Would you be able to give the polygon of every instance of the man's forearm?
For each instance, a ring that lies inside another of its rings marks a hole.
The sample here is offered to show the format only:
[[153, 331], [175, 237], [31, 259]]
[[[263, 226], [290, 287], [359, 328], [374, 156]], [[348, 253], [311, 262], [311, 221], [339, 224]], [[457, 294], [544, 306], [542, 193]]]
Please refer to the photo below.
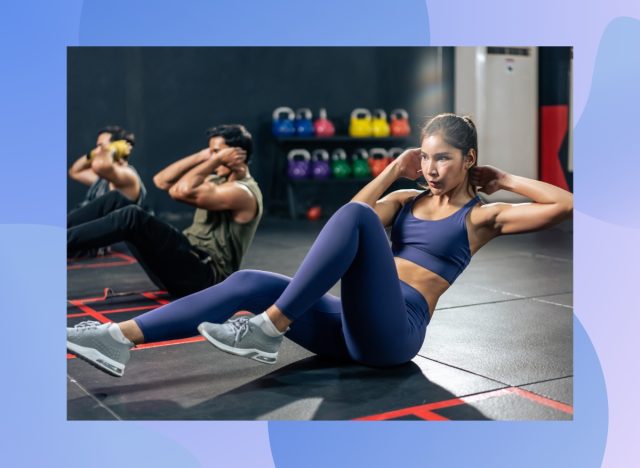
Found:
[[198, 164], [194, 166], [183, 175], [179, 179], [176, 183], [181, 186], [181, 190], [186, 191], [192, 190], [202, 184], [206, 179], [210, 175], [223, 163], [220, 157], [216, 155], [212, 155]]
[[189, 171], [200, 164], [210, 159], [210, 154], [208, 149], [206, 149], [194, 154], [178, 160], [156, 174], [153, 179], [156, 186], [163, 190], [167, 190], [185, 175]]

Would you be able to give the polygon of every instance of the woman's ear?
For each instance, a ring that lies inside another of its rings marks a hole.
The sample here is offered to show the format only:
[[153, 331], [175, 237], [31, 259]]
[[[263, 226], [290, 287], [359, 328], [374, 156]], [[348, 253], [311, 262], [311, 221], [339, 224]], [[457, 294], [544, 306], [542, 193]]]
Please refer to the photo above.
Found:
[[475, 165], [476, 161], [476, 156], [477, 158], [476, 152], [474, 149], [470, 149], [466, 155], [465, 158], [465, 169], [469, 170], [469, 169]]

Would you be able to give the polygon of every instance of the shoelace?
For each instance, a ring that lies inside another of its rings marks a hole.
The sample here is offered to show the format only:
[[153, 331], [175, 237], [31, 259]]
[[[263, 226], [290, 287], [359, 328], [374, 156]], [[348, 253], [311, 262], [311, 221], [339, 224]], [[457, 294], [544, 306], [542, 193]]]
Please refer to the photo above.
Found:
[[249, 319], [244, 317], [240, 318], [227, 321], [232, 327], [235, 333], [235, 342], [238, 342], [240, 338], [244, 337], [248, 333], [249, 329]]
[[96, 328], [101, 325], [101, 323], [97, 321], [83, 321], [74, 326], [74, 329], [78, 330]]

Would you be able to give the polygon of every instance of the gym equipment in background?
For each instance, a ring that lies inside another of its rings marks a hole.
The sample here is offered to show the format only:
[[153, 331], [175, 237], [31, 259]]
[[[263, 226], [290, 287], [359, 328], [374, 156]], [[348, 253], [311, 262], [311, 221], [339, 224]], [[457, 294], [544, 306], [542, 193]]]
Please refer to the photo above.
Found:
[[[280, 107], [275, 109], [273, 113], [272, 132], [275, 137], [286, 137], [295, 135], [296, 131], [295, 130], [294, 123], [295, 113], [290, 107]], [[284, 114], [288, 115], [285, 117], [281, 116]]]
[[356, 178], [366, 178], [371, 176], [371, 171], [369, 167], [368, 161], [369, 155], [366, 149], [362, 148], [357, 148], [352, 155], [352, 162], [353, 176]]
[[353, 137], [370, 137], [372, 134], [372, 120], [370, 110], [363, 108], [356, 108], [351, 113], [349, 129], [349, 135]]
[[375, 137], [388, 137], [390, 134], [390, 129], [389, 125], [387, 121], [387, 115], [385, 111], [381, 109], [375, 109], [372, 113], [372, 122], [371, 120], [372, 136]]
[[403, 109], [396, 109], [391, 112], [390, 117], [391, 121], [390, 126], [390, 132], [392, 136], [399, 137], [403, 137], [408, 136], [411, 132], [409, 121], [409, 115], [407, 111]]
[[343, 179], [347, 178], [351, 175], [352, 171], [351, 167], [347, 160], [347, 154], [345, 150], [341, 148], [336, 148], [331, 155], [331, 168], [333, 177], [339, 179]]
[[319, 180], [329, 178], [331, 175], [330, 156], [327, 150], [323, 149], [315, 149], [311, 154], [311, 172], [312, 178]]
[[327, 112], [325, 108], [321, 108], [319, 111], [319, 117], [313, 123], [315, 134], [318, 137], [332, 137], [335, 133], [335, 127], [333, 123], [327, 117]]
[[305, 179], [310, 176], [311, 156], [308, 150], [299, 148], [300, 149], [294, 149], [289, 152], [287, 156], [288, 162], [288, 175], [290, 179], [297, 180]]
[[314, 136], [314, 126], [312, 120], [312, 111], [308, 108], [301, 108], [296, 111], [295, 118], [295, 123], [294, 123], [296, 135], [299, 136]]
[[388, 155], [388, 151], [383, 148], [371, 148], [369, 151], [369, 155], [368, 162], [372, 177], [378, 177], [388, 165], [391, 161]]

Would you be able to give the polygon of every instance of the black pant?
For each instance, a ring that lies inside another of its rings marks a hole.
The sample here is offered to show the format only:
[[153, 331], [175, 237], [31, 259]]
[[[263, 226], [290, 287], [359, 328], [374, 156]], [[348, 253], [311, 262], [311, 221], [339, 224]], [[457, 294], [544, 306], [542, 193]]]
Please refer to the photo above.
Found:
[[106, 246], [121, 241], [125, 241], [140, 264], [157, 286], [176, 296], [184, 296], [204, 289], [219, 281], [210, 265], [202, 261], [198, 252], [190, 243], [184, 234], [172, 226], [159, 220], [142, 209], [119, 192], [115, 190], [68, 214], [67, 253], [71, 255], [79, 251]]

